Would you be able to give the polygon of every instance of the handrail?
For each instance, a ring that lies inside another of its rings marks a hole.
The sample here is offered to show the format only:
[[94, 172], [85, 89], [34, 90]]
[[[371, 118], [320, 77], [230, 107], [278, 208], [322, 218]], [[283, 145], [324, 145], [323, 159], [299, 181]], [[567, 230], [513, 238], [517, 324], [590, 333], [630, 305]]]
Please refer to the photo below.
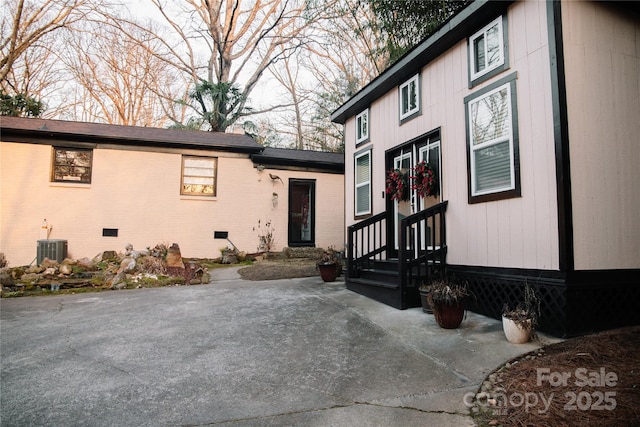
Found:
[[[402, 287], [419, 285], [418, 280], [428, 280], [436, 267], [442, 271], [446, 268], [446, 229], [445, 214], [448, 202], [444, 201], [436, 205], [401, 219], [400, 226], [398, 257], [398, 270]], [[387, 259], [392, 248], [387, 243], [387, 212], [382, 212], [356, 224], [349, 226], [347, 236], [347, 278], [357, 278], [362, 270], [372, 267], [375, 261]]]
[[445, 201], [436, 205], [401, 219], [399, 242], [399, 273], [403, 284], [407, 286], [420, 285], [419, 280], [428, 280], [437, 266], [443, 273], [446, 268], [446, 254], [447, 250], [446, 237], [446, 228], [445, 213], [449, 201]]
[[347, 277], [358, 277], [358, 272], [367, 267], [376, 259], [383, 259], [383, 255], [386, 255], [387, 248], [386, 241], [386, 213], [382, 212], [358, 223], [348, 227], [347, 240]]

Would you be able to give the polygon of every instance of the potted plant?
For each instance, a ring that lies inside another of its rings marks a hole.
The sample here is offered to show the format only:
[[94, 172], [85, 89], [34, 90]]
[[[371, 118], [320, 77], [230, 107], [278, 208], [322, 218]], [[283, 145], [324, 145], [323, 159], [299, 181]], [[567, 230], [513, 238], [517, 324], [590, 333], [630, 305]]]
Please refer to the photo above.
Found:
[[321, 277], [325, 282], [329, 282], [333, 281], [340, 275], [342, 267], [338, 254], [333, 248], [328, 248], [324, 253], [320, 260], [317, 262], [316, 267], [320, 272]]
[[529, 342], [532, 337], [535, 337], [535, 330], [540, 312], [540, 300], [536, 292], [529, 284], [525, 284], [524, 297], [524, 302], [519, 303], [516, 307], [511, 310], [507, 304], [504, 305], [502, 315], [503, 329], [506, 339], [510, 342], [518, 344]]
[[448, 329], [453, 329], [458, 328], [464, 317], [464, 300], [470, 295], [466, 288], [466, 284], [453, 279], [444, 278], [436, 280], [429, 285], [428, 300], [433, 310], [434, 315], [438, 324], [443, 328]]
[[433, 310], [428, 300], [429, 290], [429, 285], [425, 284], [424, 284], [419, 287], [419, 291], [423, 312], [429, 314], [433, 314]]

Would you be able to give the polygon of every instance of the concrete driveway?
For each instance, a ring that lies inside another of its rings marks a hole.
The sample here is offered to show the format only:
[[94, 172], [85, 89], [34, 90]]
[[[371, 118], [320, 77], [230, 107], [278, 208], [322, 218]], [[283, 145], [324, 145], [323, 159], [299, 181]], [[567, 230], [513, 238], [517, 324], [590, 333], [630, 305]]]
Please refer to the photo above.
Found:
[[488, 373], [510, 358], [537, 348], [542, 344], [513, 345], [504, 339], [499, 322], [470, 312], [459, 330], [443, 330], [422, 309], [396, 310], [347, 290], [342, 281], [324, 284], [319, 277], [255, 282], [241, 280], [234, 269], [214, 273], [212, 283], [205, 285], [1, 300], [1, 374], [1, 426], [155, 426], [200, 425], [257, 426], [463, 426], [474, 425], [463, 397], [475, 392]]

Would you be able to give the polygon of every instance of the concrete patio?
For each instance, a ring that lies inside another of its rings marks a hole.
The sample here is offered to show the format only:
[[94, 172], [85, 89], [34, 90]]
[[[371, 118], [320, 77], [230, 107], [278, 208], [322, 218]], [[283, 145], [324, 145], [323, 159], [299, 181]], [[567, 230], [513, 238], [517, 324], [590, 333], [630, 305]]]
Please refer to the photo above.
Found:
[[318, 277], [257, 282], [241, 280], [236, 267], [213, 272], [211, 284], [202, 285], [1, 300], [1, 426], [63, 426], [78, 425], [159, 426], [192, 425], [267, 426], [297, 425], [312, 426], [473, 426], [464, 395], [475, 393], [486, 376], [505, 361], [556, 340], [541, 336], [542, 342], [520, 345], [506, 342], [499, 322], [470, 312], [458, 330], [439, 329], [433, 318], [418, 308], [400, 311], [346, 290], [343, 280], [327, 284]]

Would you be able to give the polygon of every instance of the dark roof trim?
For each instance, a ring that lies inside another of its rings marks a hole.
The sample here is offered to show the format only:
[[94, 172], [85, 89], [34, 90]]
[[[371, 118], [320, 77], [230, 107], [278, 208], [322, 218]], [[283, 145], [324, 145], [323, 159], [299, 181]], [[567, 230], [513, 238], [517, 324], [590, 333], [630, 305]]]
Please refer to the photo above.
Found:
[[334, 172], [344, 173], [344, 153], [323, 152], [319, 151], [286, 149], [266, 147], [261, 153], [251, 155], [251, 159], [256, 165], [260, 164], [266, 167], [288, 167], [305, 168], [317, 170], [324, 170]]
[[506, 10], [513, 0], [507, 1], [476, 0], [452, 17], [430, 36], [407, 53], [395, 63], [356, 94], [344, 104], [332, 113], [331, 120], [337, 123], [344, 124], [348, 118], [354, 116], [382, 96], [418, 72], [427, 64], [436, 58], [458, 42], [474, 32], [488, 21]]
[[228, 151], [229, 152], [254, 153], [261, 152], [265, 148], [246, 135], [217, 132], [189, 131], [183, 130], [127, 126], [30, 118], [6, 117], [1, 117], [0, 124], [3, 141], [50, 143], [62, 141], [99, 144], [130, 145], [154, 147]]

